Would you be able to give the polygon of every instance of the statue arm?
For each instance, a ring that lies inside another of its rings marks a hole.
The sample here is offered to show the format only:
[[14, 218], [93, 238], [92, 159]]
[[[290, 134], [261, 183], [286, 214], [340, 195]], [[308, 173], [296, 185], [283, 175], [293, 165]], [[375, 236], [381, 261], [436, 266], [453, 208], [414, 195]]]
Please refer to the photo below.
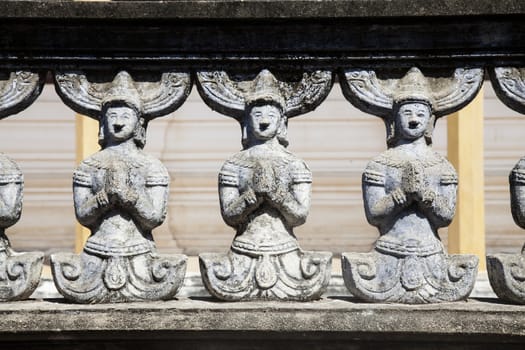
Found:
[[125, 194], [126, 201], [122, 204], [135, 221], [142, 229], [147, 231], [161, 225], [165, 220], [167, 212], [167, 202], [169, 189], [168, 184], [169, 178], [166, 177], [166, 181], [161, 183], [151, 184], [147, 184], [145, 188], [134, 191], [130, 189], [126, 195]]
[[22, 202], [22, 183], [9, 182], [11, 183], [4, 184], [0, 186], [0, 227], [8, 227], [14, 224], [19, 220], [21, 212]]
[[240, 187], [239, 171], [240, 171], [238, 166], [227, 161], [223, 166], [218, 176], [219, 190], [219, 195], [221, 210], [221, 214], [226, 224], [235, 228], [245, 221], [248, 215], [250, 214], [260, 206], [262, 202], [262, 198], [256, 194], [252, 188], [248, 188], [241, 193]]
[[306, 168], [298, 171], [292, 172], [292, 184], [290, 188], [283, 184], [278, 183], [276, 190], [268, 194], [271, 204], [278, 209], [285, 219], [287, 224], [293, 227], [304, 224], [308, 216], [310, 205], [312, 176], [310, 171]]
[[229, 185], [219, 184], [219, 193], [221, 209], [221, 212], [223, 219], [229, 226], [236, 227], [246, 220], [246, 217], [256, 209], [258, 208], [262, 201], [261, 199], [256, 196], [255, 192], [251, 189], [246, 190], [241, 194], [238, 188]]
[[380, 186], [363, 183], [363, 193], [366, 218], [369, 223], [374, 226], [380, 226], [385, 220], [397, 215], [408, 206], [408, 201], [406, 196], [401, 188], [397, 188], [389, 193], [386, 193], [384, 186]]
[[457, 176], [454, 172], [448, 175], [443, 175], [436, 189], [428, 188], [423, 191], [421, 200], [418, 202], [420, 210], [422, 211], [434, 227], [447, 227], [452, 221], [455, 213], [457, 186]]
[[74, 183], [73, 190], [76, 216], [79, 223], [87, 227], [92, 227], [99, 221], [110, 208], [110, 204], [107, 197], [106, 193], [102, 190], [94, 194], [91, 188]]
[[78, 222], [87, 227], [91, 227], [95, 225], [111, 207], [107, 195], [103, 189], [95, 193], [93, 189], [91, 174], [89, 171], [77, 170], [73, 176], [73, 192], [75, 208], [75, 212]]
[[511, 200], [511, 210], [513, 218], [516, 224], [520, 227], [525, 229], [525, 202], [524, 204], [525, 196], [525, 171], [518, 169], [514, 169], [511, 173], [509, 177]]
[[372, 168], [373, 163], [364, 171], [362, 178], [362, 184], [364, 204], [367, 221], [374, 226], [379, 226], [387, 219], [397, 215], [410, 204], [404, 191], [399, 187], [387, 193], [385, 186], [385, 180], [384, 169], [378, 169]]

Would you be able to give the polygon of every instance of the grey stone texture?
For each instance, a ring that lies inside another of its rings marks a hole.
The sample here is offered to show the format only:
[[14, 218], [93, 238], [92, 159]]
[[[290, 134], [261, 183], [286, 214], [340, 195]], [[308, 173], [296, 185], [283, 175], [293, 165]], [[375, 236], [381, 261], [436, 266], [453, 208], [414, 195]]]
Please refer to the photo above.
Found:
[[[516, 303], [525, 304], [525, 244], [520, 254], [496, 254], [487, 256], [487, 269], [491, 286], [496, 294], [502, 299]], [[508, 107], [517, 111], [517, 112], [525, 114], [525, 68], [511, 67], [497, 67], [489, 70], [490, 75], [496, 94]], [[511, 211], [515, 222], [520, 228], [525, 228], [525, 156], [515, 166], [510, 173], [509, 177], [511, 205]]]
[[326, 1], [304, 0], [284, 1], [280, 0], [220, 1], [145, 1], [137, 0], [104, 2], [76, 1], [22, 0], [11, 0], [0, 3], [0, 10], [4, 17], [11, 18], [29, 17], [34, 18], [80, 18], [111, 19], [115, 18], [176, 19], [225, 19], [298, 18], [304, 19], [319, 18], [343, 18], [370, 17], [447, 16], [453, 14], [460, 16], [479, 15], [500, 15], [525, 13], [525, 6], [521, 0], [503, 0], [496, 2], [489, 0], [479, 0], [474, 3], [466, 0], [442, 0], [429, 2], [425, 0], [336, 0]]
[[444, 157], [432, 150], [432, 133], [436, 119], [459, 109], [473, 99], [483, 82], [483, 71], [479, 69], [456, 69], [450, 78], [441, 74], [429, 78], [416, 68], [411, 68], [401, 79], [390, 76], [377, 77], [376, 72], [355, 69], [346, 71], [341, 76], [343, 91], [348, 100], [360, 109], [383, 118], [387, 129], [387, 150], [369, 162], [362, 176], [362, 183], [365, 211], [368, 222], [378, 228], [380, 235], [371, 253], [344, 253], [342, 257], [343, 275], [346, 284], [352, 294], [366, 301], [414, 304], [465, 300], [473, 288], [476, 278], [478, 259], [472, 255], [447, 255], [438, 235], [438, 229], [449, 225], [454, 216], [458, 181], [454, 168]]
[[326, 289], [330, 278], [332, 253], [326, 252], [301, 251], [292, 229], [304, 223], [307, 217], [310, 205], [312, 175], [306, 164], [286, 149], [287, 143], [288, 118], [304, 113], [314, 108], [326, 97], [332, 85], [332, 73], [326, 72], [304, 73], [297, 82], [279, 81], [269, 70], [263, 70], [253, 79], [243, 77], [235, 81], [224, 72], [198, 72], [199, 90], [204, 100], [213, 108], [224, 114], [236, 118], [241, 125], [243, 150], [226, 161], [219, 173], [219, 193], [222, 218], [237, 232], [228, 254], [200, 253], [201, 272], [205, 286], [213, 296], [226, 300], [246, 300], [267, 299], [304, 301], [318, 299]]
[[398, 305], [358, 303], [349, 298], [331, 298], [309, 303], [266, 301], [262, 302], [226, 303], [207, 298], [183, 299], [168, 301], [106, 305], [76, 305], [50, 300], [0, 304], [0, 344], [11, 349], [17, 345], [21, 348], [60, 349], [74, 348], [89, 349], [111, 348], [192, 349], [266, 349], [284, 348], [297, 349], [307, 347], [315, 349], [368, 349], [372, 348], [391, 349], [522, 349], [525, 341], [525, 314], [520, 306], [496, 303], [492, 300], [469, 300], [465, 302], [430, 305]]
[[185, 73], [164, 73], [157, 82], [150, 77], [145, 81], [135, 81], [126, 71], [120, 71], [110, 83], [91, 83], [86, 75], [74, 73], [56, 73], [56, 87], [64, 102], [78, 112], [100, 120], [99, 143], [102, 149], [81, 162], [73, 174], [73, 186], [75, 210], [78, 221], [90, 229], [91, 233], [81, 255], [58, 253], [51, 256], [52, 272], [57, 289], [69, 300], [81, 303], [97, 303], [172, 299], [183, 283], [186, 266], [186, 256], [177, 254], [169, 255], [157, 253], [151, 231], [165, 220], [169, 180], [168, 171], [160, 161], [143, 152], [147, 125], [151, 119], [173, 111], [185, 100], [191, 87], [190, 76]]
[[[4, 154], [0, 154], [0, 301], [22, 300], [28, 298], [38, 286], [43, 264], [44, 253], [38, 252], [17, 253], [12, 249], [8, 238], [5, 233], [6, 229], [13, 225], [20, 219], [23, 201], [23, 175], [16, 162]], [[29, 106], [40, 94], [44, 81], [44, 75], [35, 72], [23, 71], [9, 72], [6, 79], [0, 79], [0, 118], [6, 117], [22, 110]]]

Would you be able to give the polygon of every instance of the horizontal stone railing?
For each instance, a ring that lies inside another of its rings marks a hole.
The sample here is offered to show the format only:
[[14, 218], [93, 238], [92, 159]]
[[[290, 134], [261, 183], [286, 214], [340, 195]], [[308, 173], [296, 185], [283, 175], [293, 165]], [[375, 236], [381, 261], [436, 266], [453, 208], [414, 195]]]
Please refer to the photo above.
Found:
[[[261, 100], [278, 106], [287, 119], [308, 112], [321, 104], [337, 79], [347, 100], [363, 111], [390, 120], [404, 101], [427, 103], [431, 120], [460, 110], [473, 100], [487, 72], [498, 96], [508, 107], [525, 114], [525, 4], [519, 1], [421, 1], [417, 0], [285, 1], [124, 1], [102, 2], [36, 0], [0, 2], [0, 64], [3, 74], [1, 117], [18, 113], [36, 100], [44, 83], [53, 80], [64, 103], [79, 113], [100, 119], [115, 102], [136, 108], [144, 132], [149, 121], [179, 108], [195, 84], [206, 105], [241, 122], [245, 149], [250, 142], [243, 115]], [[275, 345], [361, 348], [378, 345], [392, 348], [440, 345], [454, 347], [490, 348], [501, 343], [518, 348], [525, 338], [523, 308], [493, 299], [420, 306], [370, 304], [340, 296], [323, 297], [320, 301], [282, 303], [271, 301], [228, 303], [190, 295], [176, 300], [126, 304], [77, 305], [58, 300], [8, 302], [0, 304], [0, 341], [10, 345], [24, 341], [35, 348], [76, 346], [82, 341], [86, 347], [102, 343], [120, 346], [145, 345], [148, 338], [155, 338], [156, 348], [172, 347], [175, 341], [182, 347], [244, 347], [238, 343], [257, 339], [256, 349]], [[428, 226], [430, 244], [398, 248], [390, 242], [378, 244], [376, 250], [411, 266], [400, 277], [405, 292], [377, 292], [366, 284], [378, 277], [369, 271], [381, 259], [349, 254], [343, 256], [345, 281], [355, 295], [369, 301], [417, 303], [466, 299], [475, 281], [476, 258], [452, 258], [443, 253], [434, 233], [451, 222], [455, 200], [428, 215], [428, 211], [441, 193], [417, 193], [423, 186], [418, 165], [411, 165], [404, 195], [392, 195], [391, 206], [407, 207], [415, 200], [426, 206], [427, 226], [414, 228], [419, 233]], [[57, 287], [69, 300], [86, 303], [146, 299], [173, 299], [184, 278], [184, 258], [153, 255], [138, 233], [137, 241], [124, 248], [103, 246], [103, 240], [88, 242], [84, 254], [91, 253], [89, 263], [74, 255], [54, 255], [51, 259]], [[114, 170], [114, 160], [92, 160], [82, 164], [74, 174], [77, 215], [82, 224], [107, 234], [93, 212], [106, 206], [121, 215], [120, 209], [133, 207], [133, 229], [149, 239], [151, 229], [163, 221], [166, 194], [160, 190], [169, 183], [162, 166], [147, 158], [136, 162], [153, 162], [156, 170], [139, 180], [159, 207], [137, 204], [147, 195], [130, 195], [119, 187], [130, 173], [114, 171], [105, 194], [98, 190], [88, 167]], [[288, 300], [318, 299], [329, 282], [329, 253], [322, 255], [300, 251], [294, 239], [268, 254], [248, 252], [258, 269], [253, 288], [273, 290], [269, 259], [296, 251], [300, 264], [292, 276], [318, 274], [319, 284], [296, 293], [285, 288], [258, 295], [271, 299], [286, 293]], [[489, 259], [489, 273], [498, 274], [493, 285], [501, 298], [522, 304], [520, 257], [495, 256]], [[16, 285], [9, 299], [26, 299], [38, 283], [43, 254], [13, 256], [6, 242], [1, 253], [9, 257], [7, 276], [14, 281], [19, 277], [14, 266], [23, 265], [25, 286]], [[202, 256], [201, 267], [205, 284], [215, 297], [232, 300], [238, 297], [230, 285], [218, 286], [232, 274], [212, 269], [223, 262], [218, 255]], [[426, 259], [437, 254], [445, 261], [448, 286], [437, 297], [412, 293], [413, 285], [429, 278], [435, 266]], [[296, 190], [297, 210], [284, 209], [286, 233], [305, 220], [308, 199]], [[137, 276], [131, 267], [133, 254], [146, 254], [149, 280], [122, 293]], [[520, 211], [522, 172], [519, 166], [513, 171], [513, 213], [518, 224], [524, 226]], [[386, 236], [390, 230], [372, 204], [375, 194], [365, 198], [368, 219]], [[308, 168], [295, 166], [291, 186], [298, 185], [306, 191], [311, 178]], [[363, 190], [384, 185], [380, 169], [366, 169]], [[238, 186], [243, 177], [227, 167], [220, 174], [221, 186]], [[238, 227], [249, 216], [225, 210], [231, 203], [223, 202], [223, 216], [229, 225]], [[445, 163], [440, 170], [439, 186], [457, 186], [457, 178]], [[4, 175], [3, 184], [21, 184], [22, 175], [14, 170]], [[20, 215], [20, 205], [16, 204], [3, 227], [9, 227]], [[396, 142], [393, 126], [387, 122], [389, 148]], [[231, 251], [250, 250], [249, 242], [242, 242]], [[166, 278], [170, 281], [151, 292], [147, 289]], [[278, 136], [280, 145], [287, 143], [285, 132]], [[287, 197], [270, 198], [281, 206]], [[6, 159], [2, 169], [17, 167]], [[94, 270], [103, 282], [90, 280]], [[110, 224], [120, 228], [127, 224], [121, 220]], [[424, 131], [429, 144], [432, 129]], [[379, 276], [381, 289], [387, 277]], [[271, 197], [272, 191], [260, 190], [264, 195]], [[109, 147], [101, 135], [102, 148]], [[221, 201], [230, 196], [221, 191]], [[245, 198], [250, 206], [256, 198]]]

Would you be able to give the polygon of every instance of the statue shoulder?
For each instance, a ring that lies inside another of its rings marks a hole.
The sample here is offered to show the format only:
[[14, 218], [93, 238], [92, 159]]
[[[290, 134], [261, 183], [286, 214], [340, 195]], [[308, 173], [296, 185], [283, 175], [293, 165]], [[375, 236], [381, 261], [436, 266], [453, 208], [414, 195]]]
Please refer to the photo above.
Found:
[[0, 184], [17, 183], [23, 183], [23, 175], [20, 169], [14, 160], [2, 153], [0, 153]]
[[223, 165], [221, 170], [224, 169], [248, 168], [254, 168], [255, 164], [254, 160], [250, 156], [249, 152], [247, 150], [243, 150], [243, 151], [237, 153], [232, 156], [226, 160], [226, 161]]
[[382, 154], [381, 154], [370, 161], [365, 168], [362, 177], [362, 181], [364, 184], [376, 186], [384, 186], [386, 177], [387, 169], [387, 165], [384, 158]]
[[103, 163], [100, 158], [99, 152], [96, 153], [81, 161], [82, 162], [78, 165], [73, 174], [73, 183], [75, 186], [88, 187], [92, 187], [92, 175], [98, 170], [103, 169]]
[[235, 154], [226, 161], [222, 166], [219, 173], [218, 179], [219, 185], [224, 186], [235, 187], [239, 187], [239, 173], [241, 168], [252, 168], [253, 165], [246, 156], [246, 154], [244, 151]]
[[141, 152], [139, 157], [135, 160], [135, 167], [139, 167], [143, 169], [140, 171], [146, 174], [146, 179], [145, 183], [147, 187], [160, 186], [168, 186], [170, 182], [170, 178], [169, 173], [165, 165], [158, 159], [146, 153]]
[[510, 173], [509, 177], [509, 181], [511, 185], [514, 185], [525, 186], [525, 157], [521, 159], [520, 159], [516, 165], [514, 167]]

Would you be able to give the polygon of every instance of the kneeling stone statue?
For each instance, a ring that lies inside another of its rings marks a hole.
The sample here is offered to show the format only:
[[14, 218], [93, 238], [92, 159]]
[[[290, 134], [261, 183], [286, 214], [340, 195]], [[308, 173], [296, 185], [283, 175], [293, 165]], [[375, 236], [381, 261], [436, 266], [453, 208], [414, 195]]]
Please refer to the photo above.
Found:
[[332, 75], [328, 72], [317, 72], [303, 75], [303, 79], [296, 84], [279, 81], [268, 70], [264, 70], [252, 81], [232, 81], [225, 72], [199, 72], [198, 79], [201, 95], [210, 106], [222, 113], [237, 118], [241, 125], [243, 150], [226, 161], [219, 173], [219, 192], [222, 216], [226, 223], [236, 229], [236, 235], [228, 254], [200, 253], [201, 274], [206, 287], [211, 294], [222, 300], [293, 300], [306, 301], [320, 298], [329, 281], [331, 269], [331, 252], [301, 251], [293, 232], [293, 227], [304, 224], [309, 210], [312, 176], [306, 164], [286, 149], [287, 118], [313, 109], [327, 96], [332, 84]]
[[51, 255], [52, 271], [57, 289], [68, 299], [81, 303], [95, 303], [164, 300], [172, 298], [183, 284], [186, 266], [186, 256], [157, 254], [152, 236], [152, 229], [163, 223], [166, 213], [169, 179], [167, 170], [160, 161], [143, 152], [148, 121], [155, 117], [171, 112], [179, 106], [187, 96], [191, 87], [188, 73], [164, 73], [158, 83], [135, 82], [127, 72], [120, 72], [111, 83], [90, 83], [84, 75], [74, 74], [57, 74], [56, 79], [57, 90], [66, 103], [79, 112], [100, 119], [99, 143], [103, 149], [81, 162], [73, 175], [73, 187], [76, 216], [80, 223], [90, 228], [91, 234], [80, 256], [74, 254], [60, 253]]
[[[500, 253], [487, 256], [487, 270], [490, 283], [494, 291], [500, 298], [514, 303], [525, 304], [525, 244], [519, 254]], [[525, 68], [521, 67], [497, 67], [489, 70], [494, 89], [499, 98], [510, 108], [520, 113], [525, 114]], [[515, 222], [520, 228], [525, 228], [525, 156], [515, 166], [510, 173], [509, 177], [511, 206], [512, 215]]]
[[438, 228], [448, 226], [453, 219], [456, 201], [457, 175], [451, 164], [442, 156], [432, 150], [432, 133], [436, 118], [450, 113], [461, 108], [475, 96], [483, 79], [482, 69], [456, 70], [453, 78], [427, 78], [416, 68], [412, 68], [402, 79], [381, 80], [371, 71], [350, 70], [342, 77], [344, 94], [353, 104], [365, 111], [382, 117], [386, 124], [388, 149], [370, 162], [365, 169], [362, 179], [362, 187], [367, 221], [379, 229], [380, 235], [371, 253], [343, 253], [342, 259], [344, 280], [351, 293], [364, 300], [374, 302], [393, 302], [413, 304], [453, 301], [467, 298], [474, 285], [477, 271], [478, 257], [471, 255], [447, 255], [437, 233]]
[[[30, 252], [18, 253], [12, 249], [8, 238], [5, 234], [5, 229], [13, 225], [20, 219], [23, 199], [23, 175], [17, 164], [9, 157], [0, 153], [0, 301], [11, 301], [27, 299], [38, 286], [43, 265], [44, 252]], [[6, 80], [0, 80], [0, 119], [19, 112], [31, 104], [39, 95], [45, 80], [45, 74], [40, 74], [33, 72], [17, 71], [19, 72], [11, 72]]]

